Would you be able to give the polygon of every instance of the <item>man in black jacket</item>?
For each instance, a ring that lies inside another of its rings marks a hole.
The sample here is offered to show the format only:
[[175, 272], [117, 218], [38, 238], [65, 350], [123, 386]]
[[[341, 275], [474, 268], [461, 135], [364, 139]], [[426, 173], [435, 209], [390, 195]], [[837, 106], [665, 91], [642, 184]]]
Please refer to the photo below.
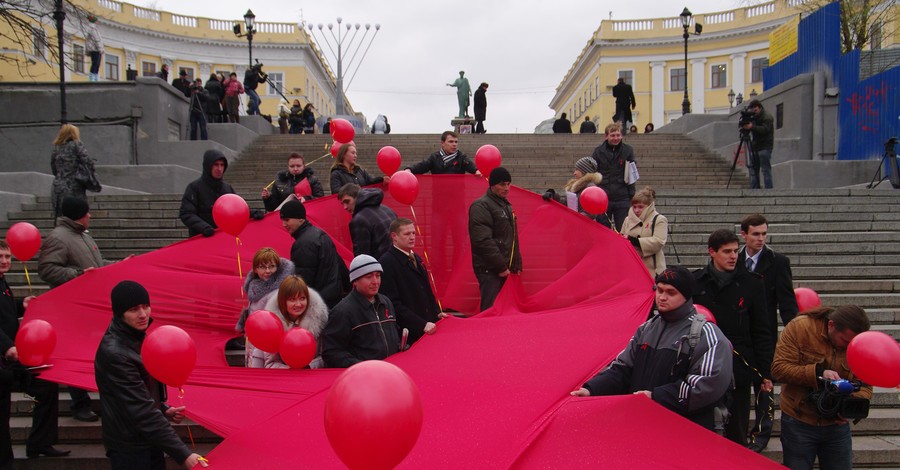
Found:
[[472, 253], [472, 265], [479, 284], [481, 301], [480, 306], [481, 311], [491, 307], [510, 274], [519, 274], [522, 270], [522, 259], [519, 250], [518, 236], [515, 213], [507, 198], [511, 185], [511, 175], [504, 167], [498, 167], [491, 171], [489, 179], [489, 188], [486, 194], [474, 202], [469, 209], [468, 228]]
[[474, 116], [476, 120], [475, 134], [485, 134], [483, 123], [486, 119], [486, 109], [487, 107], [486, 92], [489, 86], [487, 82], [482, 82], [474, 94]]
[[296, 274], [300, 275], [309, 286], [319, 293], [329, 308], [333, 308], [350, 289], [347, 279], [347, 268], [337, 251], [330, 237], [323, 231], [306, 220], [306, 210], [304, 205], [295, 199], [283, 205], [280, 212], [283, 227], [295, 240], [292, 245], [290, 259], [294, 263]]
[[756, 116], [753, 120], [743, 125], [742, 129], [752, 133], [751, 148], [756, 158], [751, 160], [749, 167], [750, 185], [751, 189], [760, 189], [760, 170], [762, 174], [762, 187], [769, 189], [773, 188], [773, 181], [771, 173], [771, 161], [774, 144], [774, 120], [772, 116], [765, 112], [760, 100], [754, 99], [746, 107]]
[[324, 196], [324, 191], [312, 168], [305, 167], [304, 156], [298, 152], [292, 152], [288, 158], [288, 169], [278, 172], [275, 180], [263, 189], [261, 195], [265, 205], [266, 211], [273, 211], [289, 196], [293, 194], [302, 202]]
[[580, 127], [580, 134], [594, 134], [597, 132], [597, 128], [595, 124], [590, 120], [590, 116], [586, 116]]
[[560, 118], [555, 121], [552, 127], [553, 133], [572, 133], [571, 126], [571, 122], [567, 118], [567, 113], [563, 112]]
[[397, 218], [393, 210], [386, 206], [382, 205], [384, 194], [382, 190], [373, 188], [361, 189], [359, 185], [350, 183], [343, 186], [338, 193], [339, 201], [352, 216], [349, 227], [353, 246], [354, 255], [367, 254], [377, 259], [387, 252], [391, 245], [390, 230], [390, 223]]
[[381, 284], [382, 266], [370, 255], [358, 255], [350, 264], [349, 279], [354, 289], [336, 306], [331, 310], [327, 324], [321, 338], [323, 350], [322, 357], [328, 367], [345, 368], [366, 360], [382, 360], [399, 351], [400, 339], [396, 318], [396, 310], [388, 297], [378, 292]]
[[38, 379], [29, 381], [24, 368], [18, 362], [18, 352], [14, 342], [19, 326], [19, 318], [23, 316], [28, 305], [34, 297], [30, 296], [20, 300], [15, 299], [5, 276], [11, 265], [11, 249], [5, 240], [0, 239], [0, 361], [3, 365], [0, 383], [0, 447], [0, 469], [11, 469], [14, 458], [12, 450], [9, 424], [10, 418], [11, 394], [13, 382], [18, 375], [19, 385], [28, 385], [27, 392], [35, 398], [31, 430], [26, 442], [26, 454], [30, 457], [37, 457], [43, 455], [54, 457], [66, 456], [71, 452], [53, 448], [58, 438], [58, 384]]
[[[737, 263], [737, 269], [756, 273], [762, 277], [764, 283], [766, 296], [766, 310], [771, 326], [771, 335], [773, 344], [777, 343], [777, 319], [779, 311], [784, 326], [798, 314], [798, 307], [793, 289], [792, 274], [789, 260], [785, 255], [775, 252], [766, 243], [768, 226], [766, 218], [761, 213], [745, 216], [741, 223], [741, 236], [746, 244], [740, 251]], [[774, 404], [773, 394], [759, 391], [758, 384], [753, 383], [757, 397], [756, 423], [751, 433], [750, 449], [759, 452], [764, 450], [771, 435]]]
[[412, 344], [424, 334], [432, 334], [436, 332], [436, 323], [442, 314], [431, 287], [429, 275], [421, 259], [413, 250], [416, 239], [416, 230], [412, 220], [405, 218], [398, 218], [391, 223], [390, 230], [392, 246], [378, 261], [384, 269], [380, 291], [391, 300], [395, 308], [399, 327], [409, 329], [409, 343]]
[[636, 107], [636, 103], [632, 87], [626, 83], [623, 77], [619, 77], [616, 84], [613, 88], [613, 95], [616, 101], [616, 114], [614, 120], [620, 123], [622, 127], [622, 134], [625, 135], [628, 127], [633, 120], [632, 111]]
[[186, 98], [190, 98], [190, 93], [191, 81], [187, 78], [187, 74], [186, 70], [182, 69], [179, 73], [179, 77], [174, 79], [173, 80], [172, 85], [182, 93]]
[[773, 389], [770, 369], [774, 352], [774, 345], [771, 335], [771, 324], [766, 309], [766, 300], [763, 282], [757, 274], [736, 269], [738, 254], [738, 237], [729, 230], [720, 229], [713, 232], [708, 239], [708, 250], [710, 257], [709, 266], [693, 272], [698, 286], [693, 298], [694, 305], [703, 305], [713, 313], [718, 326], [732, 344], [734, 355], [733, 371], [735, 379], [734, 399], [729, 407], [731, 417], [726, 427], [726, 437], [746, 447], [749, 426], [750, 398], [750, 386], [753, 381], [760, 382], [760, 388], [770, 393]]
[[259, 105], [261, 101], [257, 91], [258, 85], [267, 81], [267, 75], [262, 70], [262, 64], [256, 63], [246, 70], [243, 82], [244, 89], [248, 97], [247, 114], [249, 115], [260, 114]]
[[102, 407], [102, 435], [112, 470], [129, 470], [134, 468], [165, 469], [163, 451], [185, 467], [191, 468], [198, 464], [206, 468], [207, 463], [200, 455], [191, 452], [178, 436], [169, 422], [180, 423], [184, 416], [184, 407], [171, 407], [166, 404], [166, 388], [148, 373], [141, 357], [141, 348], [151, 321], [150, 295], [139, 283], [126, 280], [117, 284], [110, 293], [113, 318], [99, 345], [94, 361], [95, 375]]
[[616, 232], [620, 231], [631, 206], [631, 200], [635, 193], [634, 184], [626, 184], [625, 179], [628, 163], [634, 161], [634, 152], [631, 146], [622, 142], [623, 134], [621, 125], [617, 123], [607, 125], [605, 129], [605, 141], [595, 148], [591, 156], [597, 163], [597, 171], [603, 176], [600, 186], [606, 193], [608, 198], [608, 207], [605, 215], [598, 215], [597, 220], [605, 226], [611, 228], [614, 220]]
[[[235, 193], [231, 185], [224, 181], [223, 177], [228, 165], [227, 158], [220, 150], [211, 149], [204, 152], [201, 177], [190, 183], [186, 188], [182, 200], [179, 214], [181, 221], [188, 227], [190, 236], [201, 234], [205, 237], [212, 237], [217, 226], [212, 214], [213, 207], [218, 198], [223, 195]], [[264, 216], [264, 212], [254, 209], [251, 213], [251, 217], [258, 220]]]
[[407, 168], [414, 174], [422, 174], [430, 172], [435, 175], [440, 174], [463, 174], [468, 173], [481, 176], [481, 172], [477, 168], [471, 159], [458, 150], [458, 135], [452, 131], [444, 131], [441, 136], [441, 140], [440, 149], [427, 157], [422, 161]]
[[197, 131], [199, 126], [200, 134], [200, 140], [208, 140], [206, 113], [206, 103], [209, 98], [209, 93], [203, 86], [202, 79], [197, 78], [190, 87], [190, 93], [189, 97], [190, 101], [190, 126], [191, 140], [197, 140]]

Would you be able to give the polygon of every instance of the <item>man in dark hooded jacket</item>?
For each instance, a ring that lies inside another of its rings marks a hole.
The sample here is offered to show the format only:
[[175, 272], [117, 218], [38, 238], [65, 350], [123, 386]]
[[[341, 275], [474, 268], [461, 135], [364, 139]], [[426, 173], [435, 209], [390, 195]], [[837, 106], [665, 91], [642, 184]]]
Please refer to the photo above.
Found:
[[[183, 196], [179, 216], [182, 222], [188, 227], [190, 237], [200, 234], [206, 237], [212, 236], [217, 226], [212, 215], [213, 206], [218, 198], [225, 194], [234, 194], [235, 192], [230, 184], [226, 183], [223, 178], [228, 165], [227, 158], [220, 150], [211, 149], [206, 151], [203, 158], [202, 175], [187, 186]], [[261, 219], [264, 215], [263, 211], [253, 210], [250, 215], [255, 219]]]
[[350, 233], [353, 244], [354, 257], [365, 253], [377, 259], [390, 249], [392, 242], [390, 236], [390, 225], [397, 217], [393, 210], [381, 204], [385, 195], [382, 190], [371, 188], [361, 189], [359, 185], [350, 183], [342, 187], [338, 194], [339, 200], [345, 209], [353, 215], [350, 224]]
[[278, 172], [274, 181], [264, 188], [261, 194], [266, 210], [273, 211], [293, 193], [301, 202], [324, 196], [324, 190], [314, 173], [313, 169], [305, 166], [303, 154], [295, 151], [288, 156], [288, 169]]

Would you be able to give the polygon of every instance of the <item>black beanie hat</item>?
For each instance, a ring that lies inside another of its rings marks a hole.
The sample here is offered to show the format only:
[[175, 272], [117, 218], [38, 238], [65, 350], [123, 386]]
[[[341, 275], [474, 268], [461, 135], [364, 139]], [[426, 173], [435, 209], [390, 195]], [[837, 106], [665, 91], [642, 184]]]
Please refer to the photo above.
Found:
[[489, 185], [492, 186], [502, 183], [507, 182], [511, 182], [511, 176], [509, 172], [505, 168], [501, 167], [497, 167], [491, 171], [489, 178]]
[[78, 220], [85, 216], [89, 211], [89, 205], [85, 200], [73, 197], [65, 197], [62, 202], [61, 209], [62, 215], [72, 220]]
[[121, 318], [127, 310], [140, 305], [149, 305], [150, 301], [149, 294], [143, 286], [135, 281], [125, 280], [117, 284], [112, 290], [110, 296], [113, 313], [115, 318]]
[[675, 265], [667, 268], [656, 277], [656, 283], [662, 283], [671, 285], [681, 293], [686, 299], [690, 300], [693, 296], [695, 292], [695, 280], [693, 274], [687, 269], [681, 266]]
[[296, 200], [290, 200], [281, 207], [280, 212], [280, 219], [286, 219], [290, 218], [295, 219], [306, 219], [306, 210], [304, 206], [300, 201]]

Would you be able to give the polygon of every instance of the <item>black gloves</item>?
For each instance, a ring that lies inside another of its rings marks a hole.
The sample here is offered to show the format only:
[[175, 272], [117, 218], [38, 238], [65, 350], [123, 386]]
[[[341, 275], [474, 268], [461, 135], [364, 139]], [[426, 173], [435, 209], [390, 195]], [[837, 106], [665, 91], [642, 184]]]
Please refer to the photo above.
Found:
[[202, 234], [204, 237], [210, 237], [214, 235], [215, 231], [214, 227], [208, 226], [207, 227], [203, 229]]
[[632, 243], [631, 244], [637, 248], [641, 247], [640, 246], [640, 243], [638, 237], [630, 236], [628, 236], [628, 240]]
[[264, 218], [265, 214], [265, 212], [259, 209], [251, 211], [251, 217], [255, 220], [260, 220]]
[[551, 199], [558, 202], [555, 190], [551, 188], [546, 191], [545, 192], [542, 197], [544, 200], [549, 202]]

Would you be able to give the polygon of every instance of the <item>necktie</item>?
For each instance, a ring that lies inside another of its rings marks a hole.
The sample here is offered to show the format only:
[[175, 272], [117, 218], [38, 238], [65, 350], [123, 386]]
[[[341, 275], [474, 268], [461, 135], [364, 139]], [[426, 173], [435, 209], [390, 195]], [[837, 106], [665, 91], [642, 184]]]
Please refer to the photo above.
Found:
[[416, 262], [415, 256], [411, 251], [408, 256], [409, 256], [409, 258], [410, 262], [414, 269], [417, 269], [418, 267], [417, 260]]
[[748, 271], [752, 272], [754, 267], [754, 262], [752, 258], [747, 258], [746, 261], [746, 267]]

